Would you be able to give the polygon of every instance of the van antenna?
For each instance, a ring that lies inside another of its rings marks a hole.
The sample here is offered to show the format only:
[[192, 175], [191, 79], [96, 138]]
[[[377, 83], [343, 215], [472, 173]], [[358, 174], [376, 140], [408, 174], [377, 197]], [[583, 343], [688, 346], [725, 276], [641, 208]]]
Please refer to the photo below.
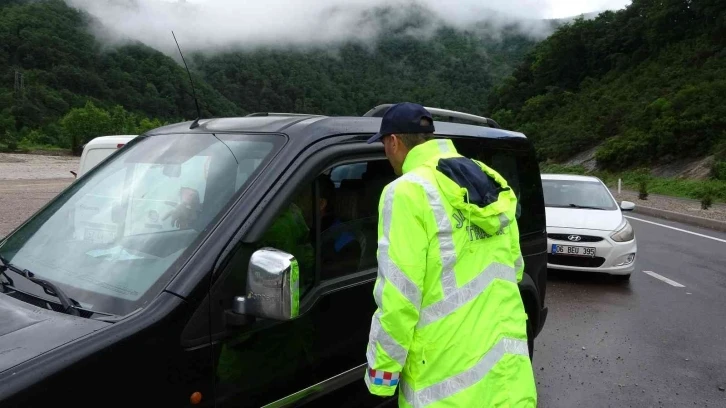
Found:
[[197, 112], [197, 117], [191, 125], [189, 129], [193, 129], [199, 126], [199, 121], [201, 117], [201, 114], [193, 82], [190, 72], [184, 58], [178, 42], [173, 31], [171, 31], [179, 51], [181, 57], [187, 71], [193, 92], [193, 96]]

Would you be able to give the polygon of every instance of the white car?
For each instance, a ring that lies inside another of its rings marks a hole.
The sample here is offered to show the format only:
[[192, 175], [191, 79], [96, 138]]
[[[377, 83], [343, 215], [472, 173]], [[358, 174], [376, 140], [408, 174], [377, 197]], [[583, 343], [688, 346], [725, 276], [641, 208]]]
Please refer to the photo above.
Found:
[[77, 179], [93, 168], [117, 150], [122, 147], [137, 135], [111, 135], [109, 136], [100, 136], [93, 139], [84, 145], [82, 154], [80, 160], [78, 172], [70, 171]]
[[619, 205], [609, 190], [599, 178], [587, 176], [548, 174], [541, 174], [545, 204], [548, 241], [548, 268], [553, 269], [607, 273], [619, 280], [628, 280], [635, 265], [637, 246], [634, 230], [622, 212], [633, 210], [635, 206], [633, 202], [624, 201]]

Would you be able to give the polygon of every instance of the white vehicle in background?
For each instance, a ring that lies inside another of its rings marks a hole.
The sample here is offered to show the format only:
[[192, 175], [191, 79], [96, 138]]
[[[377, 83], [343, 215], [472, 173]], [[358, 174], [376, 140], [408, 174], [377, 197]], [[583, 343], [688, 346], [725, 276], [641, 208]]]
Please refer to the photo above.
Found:
[[553, 269], [607, 273], [622, 281], [629, 279], [634, 268], [637, 251], [637, 245], [633, 228], [623, 215], [622, 211], [633, 211], [635, 204], [624, 200], [619, 206], [609, 190], [599, 178], [587, 176], [541, 174], [545, 204], [548, 240], [548, 268]]
[[122, 147], [137, 135], [111, 135], [97, 137], [88, 142], [83, 148], [79, 166], [78, 172], [70, 171], [77, 178], [79, 178], [117, 150]]
[[[175, 230], [171, 220], [164, 217], [177, 205], [184, 188], [200, 189], [206, 176], [206, 157], [196, 157], [183, 166], [178, 164], [158, 165], [150, 165], [139, 163], [127, 163], [112, 175], [106, 178], [106, 185], [96, 187], [94, 193], [87, 194], [79, 198], [73, 211], [76, 239], [97, 243], [110, 243], [116, 239], [119, 223], [123, 222], [126, 226], [126, 234], [139, 234]], [[114, 135], [94, 138], [84, 146], [76, 178], [80, 178], [135, 137], [137, 135]], [[124, 202], [123, 193], [124, 179], [132, 185], [141, 184], [147, 187], [139, 196], [128, 196]], [[189, 185], [181, 185], [181, 180], [185, 180]]]

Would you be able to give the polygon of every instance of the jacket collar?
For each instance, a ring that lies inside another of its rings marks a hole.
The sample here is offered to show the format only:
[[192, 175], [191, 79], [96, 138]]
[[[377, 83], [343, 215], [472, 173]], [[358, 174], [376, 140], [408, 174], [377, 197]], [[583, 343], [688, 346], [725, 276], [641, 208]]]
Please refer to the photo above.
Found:
[[444, 155], [457, 155], [458, 153], [452, 141], [448, 139], [433, 139], [414, 147], [414, 148], [409, 151], [404, 161], [402, 168], [402, 173], [405, 174], [434, 158]]

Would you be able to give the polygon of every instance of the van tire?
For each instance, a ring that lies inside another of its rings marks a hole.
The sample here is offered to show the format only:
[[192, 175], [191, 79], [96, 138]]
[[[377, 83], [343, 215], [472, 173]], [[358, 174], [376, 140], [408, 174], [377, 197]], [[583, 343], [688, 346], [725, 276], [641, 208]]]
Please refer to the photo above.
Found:
[[534, 348], [534, 335], [531, 318], [530, 320], [529, 318], [527, 321], [526, 327], [527, 335], [527, 341], [529, 352], [530, 360], [532, 361], [533, 360]]

